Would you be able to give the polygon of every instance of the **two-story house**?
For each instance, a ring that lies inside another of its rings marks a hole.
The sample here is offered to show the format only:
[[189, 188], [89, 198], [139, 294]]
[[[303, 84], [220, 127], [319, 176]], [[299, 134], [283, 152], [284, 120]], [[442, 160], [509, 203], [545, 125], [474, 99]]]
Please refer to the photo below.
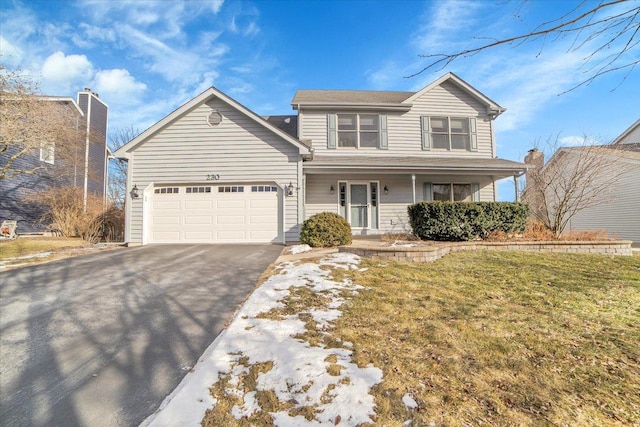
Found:
[[496, 197], [496, 181], [506, 177], [518, 177], [526, 171], [523, 164], [497, 158], [493, 122], [505, 109], [453, 74], [449, 73], [417, 92], [299, 90], [291, 102], [298, 115], [261, 117], [213, 87], [177, 109], [118, 150], [115, 155], [129, 160], [128, 187], [133, 195], [126, 212], [126, 240], [131, 243], [212, 242], [289, 242], [298, 240], [300, 224], [308, 217], [322, 211], [336, 212], [346, 218], [355, 234], [375, 234], [408, 231], [407, 205], [425, 200], [493, 201]]
[[[18, 234], [31, 233], [41, 233], [47, 230], [46, 225], [39, 220], [45, 212], [36, 204], [28, 202], [24, 199], [33, 193], [55, 185], [71, 185], [82, 188], [85, 201], [89, 193], [102, 197], [106, 195], [108, 157], [107, 134], [108, 106], [90, 88], [77, 93], [77, 98], [54, 96], [39, 96], [35, 98], [38, 103], [46, 104], [47, 108], [42, 108], [50, 116], [44, 119], [37, 114], [28, 113], [26, 117], [20, 118], [30, 126], [29, 122], [37, 120], [54, 120], [57, 114], [60, 118], [59, 127], [66, 126], [73, 128], [67, 132], [61, 131], [63, 140], [51, 141], [34, 141], [25, 145], [33, 148], [21, 155], [12, 164], [13, 169], [28, 172], [12, 174], [0, 181], [0, 220], [18, 220]], [[19, 144], [9, 144], [8, 149], [0, 155], [0, 162], [4, 164], [21, 149]], [[2, 102], [19, 102], [8, 94]]]

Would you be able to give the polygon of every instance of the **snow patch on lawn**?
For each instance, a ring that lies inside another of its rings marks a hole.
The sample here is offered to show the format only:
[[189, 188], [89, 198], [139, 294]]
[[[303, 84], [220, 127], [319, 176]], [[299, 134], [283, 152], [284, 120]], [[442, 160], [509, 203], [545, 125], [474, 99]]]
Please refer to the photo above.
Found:
[[298, 254], [308, 252], [312, 250], [310, 246], [306, 244], [301, 244], [303, 245], [295, 245], [290, 247], [290, 253], [293, 254]]
[[[142, 426], [199, 426], [207, 410], [215, 407], [216, 401], [209, 392], [209, 388], [220, 380], [220, 375], [227, 375], [226, 392], [235, 394], [242, 399], [242, 403], [233, 407], [232, 414], [237, 420], [261, 411], [255, 390], [243, 393], [240, 377], [249, 372], [251, 365], [272, 362], [271, 369], [256, 376], [256, 391], [272, 391], [280, 402], [293, 402], [295, 408], [313, 407], [316, 419], [309, 421], [300, 415], [292, 416], [286, 411], [270, 413], [276, 426], [312, 426], [331, 425], [352, 426], [364, 423], [372, 423], [375, 408], [374, 399], [369, 393], [371, 387], [382, 381], [382, 371], [372, 366], [361, 368], [351, 361], [352, 350], [345, 348], [327, 348], [312, 345], [293, 336], [306, 333], [305, 322], [296, 315], [272, 318], [263, 315], [283, 306], [282, 300], [295, 288], [304, 287], [331, 299], [327, 307], [315, 308], [308, 312], [322, 333], [341, 314], [339, 308], [344, 303], [343, 292], [356, 292], [362, 288], [348, 280], [337, 282], [332, 280], [330, 272], [322, 268], [327, 266], [346, 269], [358, 269], [359, 257], [353, 254], [339, 253], [324, 258], [316, 263], [285, 263], [280, 266], [278, 274], [272, 276], [253, 293], [235, 316], [232, 323], [207, 349], [194, 368], [165, 400], [158, 411], [143, 422]], [[339, 374], [329, 375], [328, 370], [331, 365], [339, 365]]]

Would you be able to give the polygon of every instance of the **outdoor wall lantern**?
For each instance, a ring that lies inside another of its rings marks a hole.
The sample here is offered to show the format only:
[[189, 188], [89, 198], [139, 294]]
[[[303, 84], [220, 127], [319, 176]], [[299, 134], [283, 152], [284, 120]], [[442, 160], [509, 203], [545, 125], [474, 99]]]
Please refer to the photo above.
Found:
[[139, 196], [139, 189], [138, 189], [136, 184], [135, 183], [133, 187], [130, 192], [131, 193], [129, 193], [132, 199], [137, 199]]
[[330, 188], [330, 194], [334, 194], [335, 190], [333, 185], [331, 185]]
[[294, 188], [291, 181], [290, 180], [290, 184], [287, 187], [287, 194], [288, 196], [292, 196], [294, 191]]
[[385, 184], [383, 188], [384, 194], [388, 194], [389, 190], [388, 186], [386, 185]]

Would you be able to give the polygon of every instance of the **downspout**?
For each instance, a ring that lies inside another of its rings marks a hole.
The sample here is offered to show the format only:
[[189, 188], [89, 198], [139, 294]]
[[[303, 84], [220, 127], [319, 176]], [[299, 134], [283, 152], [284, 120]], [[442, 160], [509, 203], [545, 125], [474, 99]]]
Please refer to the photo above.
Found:
[[91, 106], [92, 102], [91, 93], [88, 94], [87, 111], [87, 122], [86, 137], [84, 169], [84, 177], [83, 208], [83, 212], [87, 212], [88, 181], [89, 167], [90, 142], [91, 110]]

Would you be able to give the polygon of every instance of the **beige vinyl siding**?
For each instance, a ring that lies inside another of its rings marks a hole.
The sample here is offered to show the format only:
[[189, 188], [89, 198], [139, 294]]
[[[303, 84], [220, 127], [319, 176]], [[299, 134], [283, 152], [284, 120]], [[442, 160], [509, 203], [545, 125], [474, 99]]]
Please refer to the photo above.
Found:
[[629, 240], [640, 243], [640, 162], [635, 160], [635, 165], [632, 170], [621, 179], [612, 190], [612, 194], [606, 204], [589, 208], [577, 214], [570, 222], [571, 229], [582, 230], [605, 230], [610, 234], [619, 238]]
[[[320, 155], [342, 155], [356, 152], [363, 155], [384, 156], [426, 156], [477, 157], [490, 158], [494, 157], [492, 142], [491, 124], [487, 112], [487, 106], [451, 82], [444, 82], [415, 101], [411, 110], [405, 113], [393, 112], [378, 112], [387, 115], [388, 127], [388, 150], [382, 150], [373, 148], [347, 149], [343, 148], [327, 149], [327, 114], [342, 112], [337, 110], [306, 110], [300, 112], [299, 122], [300, 130], [300, 139], [311, 139], [316, 153]], [[433, 149], [429, 151], [422, 150], [420, 116], [437, 116], [470, 117], [476, 118], [478, 151], [450, 150], [441, 150]]]
[[[307, 174], [306, 179], [306, 190], [305, 213], [307, 218], [315, 214], [326, 211], [337, 213], [339, 196], [338, 181], [379, 182], [380, 216], [380, 233], [393, 232], [410, 232], [410, 226], [408, 221], [407, 210], [408, 205], [412, 204], [412, 185], [411, 174], [401, 175], [364, 175], [337, 175]], [[480, 183], [480, 201], [494, 201], [493, 181], [491, 177], [485, 176], [443, 175], [422, 175], [416, 174], [416, 202], [423, 202], [423, 186], [424, 182], [439, 183]], [[385, 195], [383, 189], [386, 184], [389, 189], [389, 193]], [[330, 194], [330, 188], [333, 184], [335, 190], [334, 194]]]
[[[135, 149], [130, 158], [131, 185], [136, 184], [141, 191], [152, 184], [192, 184], [202, 183], [215, 186], [230, 183], [275, 183], [281, 188], [292, 183], [294, 187], [299, 187], [298, 149], [261, 125], [225, 103], [216, 99], [195, 108], [161, 130]], [[285, 197], [285, 231], [287, 240], [298, 240], [298, 191], [294, 191], [294, 195]], [[133, 201], [130, 219], [130, 242], [142, 242], [143, 226], [142, 198]], [[223, 114], [223, 120], [218, 126], [210, 127], [206, 120], [212, 108]], [[219, 181], [206, 181], [208, 174], [219, 174]]]
[[620, 141], [619, 140], [618, 144], [635, 144], [640, 143], [640, 126], [636, 126], [633, 130]]

